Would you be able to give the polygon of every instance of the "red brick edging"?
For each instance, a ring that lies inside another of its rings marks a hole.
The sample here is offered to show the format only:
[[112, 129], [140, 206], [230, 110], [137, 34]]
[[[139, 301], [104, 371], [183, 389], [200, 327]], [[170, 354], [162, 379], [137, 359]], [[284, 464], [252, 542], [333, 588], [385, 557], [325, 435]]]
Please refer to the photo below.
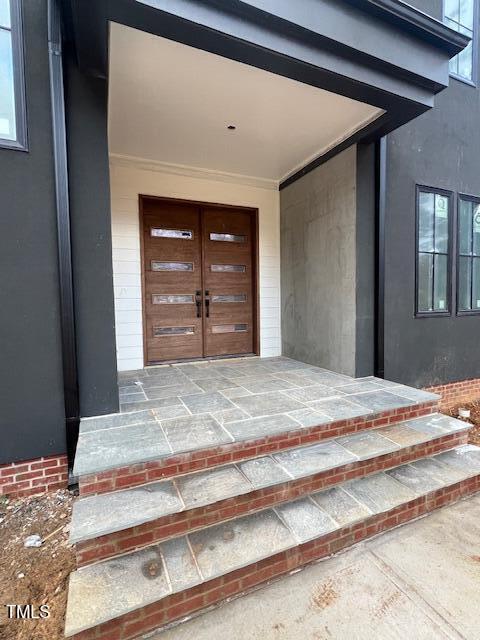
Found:
[[354, 433], [363, 430], [388, 425], [432, 413], [437, 405], [436, 400], [371, 415], [333, 422], [313, 427], [301, 429], [252, 441], [240, 442], [168, 457], [160, 460], [130, 465], [79, 477], [79, 492], [81, 496], [103, 493], [136, 486], [157, 480], [208, 468], [219, 465], [251, 458], [282, 450]]
[[231, 596], [247, 591], [253, 587], [316, 560], [325, 558], [353, 544], [456, 501], [460, 498], [480, 490], [480, 474], [447, 487], [442, 488], [408, 502], [387, 512], [373, 516], [361, 522], [340, 529], [318, 539], [295, 547], [253, 564], [179, 593], [171, 595], [157, 602], [80, 633], [72, 636], [72, 640], [130, 640], [211, 605], [216, 604]]
[[463, 402], [467, 403], [480, 398], [480, 378], [464, 380], [425, 388], [425, 391], [441, 394], [440, 409], [448, 409]]
[[7, 495], [13, 497], [19, 497], [29, 495], [41, 494], [53, 490], [67, 488], [68, 476], [67, 456], [63, 454], [51, 456], [33, 459], [31, 460], [5, 464], [0, 466], [0, 495]]
[[349, 480], [398, 466], [467, 443], [468, 431], [462, 431], [366, 460], [351, 463], [303, 478], [287, 482], [223, 500], [206, 506], [191, 509], [119, 531], [76, 544], [77, 566], [81, 566], [102, 560], [149, 545], [207, 526], [273, 506]]

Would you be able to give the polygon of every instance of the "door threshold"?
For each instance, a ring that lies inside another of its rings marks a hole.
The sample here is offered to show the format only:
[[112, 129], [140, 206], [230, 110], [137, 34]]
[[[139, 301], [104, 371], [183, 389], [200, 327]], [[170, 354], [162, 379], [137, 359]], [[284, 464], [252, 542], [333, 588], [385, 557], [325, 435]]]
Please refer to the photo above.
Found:
[[145, 365], [145, 369], [157, 367], [166, 365], [196, 363], [207, 362], [222, 361], [230, 359], [240, 360], [241, 359], [249, 359], [257, 357], [261, 357], [257, 354], [253, 353], [247, 354], [237, 354], [221, 355], [192, 358], [188, 358], [172, 360], [164, 360]]

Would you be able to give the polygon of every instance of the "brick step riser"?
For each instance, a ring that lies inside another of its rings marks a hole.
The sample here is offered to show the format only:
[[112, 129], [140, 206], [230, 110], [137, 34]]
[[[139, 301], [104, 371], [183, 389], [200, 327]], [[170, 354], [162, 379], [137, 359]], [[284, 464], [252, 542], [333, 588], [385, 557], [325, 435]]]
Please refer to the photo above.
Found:
[[215, 524], [304, 496], [323, 489], [423, 458], [430, 456], [467, 443], [468, 431], [452, 434], [370, 459], [348, 464], [319, 473], [223, 500], [210, 505], [195, 508], [154, 520], [141, 525], [81, 542], [76, 544], [77, 567], [90, 564], [147, 546]]
[[390, 425], [433, 413], [437, 410], [438, 402], [430, 402], [379, 413], [372, 416], [348, 419], [271, 436], [257, 440], [236, 443], [172, 456], [164, 459], [131, 465], [89, 475], [78, 477], [80, 496], [99, 494], [137, 486], [160, 479], [164, 479], [229, 463], [241, 461], [299, 446], [352, 434], [377, 427]]
[[298, 546], [180, 593], [174, 594], [162, 600], [73, 636], [71, 640], [132, 640], [142, 634], [159, 629], [167, 624], [219, 603], [232, 596], [244, 593], [260, 584], [288, 573], [313, 561], [325, 558], [356, 543], [405, 523], [475, 493], [480, 490], [480, 474], [471, 478], [438, 490], [399, 506], [387, 512], [373, 516], [361, 522], [348, 526], [315, 540]]

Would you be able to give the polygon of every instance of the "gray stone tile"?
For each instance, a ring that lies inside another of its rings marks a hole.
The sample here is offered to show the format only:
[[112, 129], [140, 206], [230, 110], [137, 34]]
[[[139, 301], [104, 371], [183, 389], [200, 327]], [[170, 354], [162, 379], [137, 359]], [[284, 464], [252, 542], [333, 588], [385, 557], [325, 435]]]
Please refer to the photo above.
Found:
[[152, 411], [146, 410], [124, 414], [113, 414], [90, 418], [83, 418], [80, 422], [80, 433], [85, 433], [100, 430], [126, 426], [133, 424], [138, 424], [155, 421], [155, 417]]
[[149, 400], [133, 403], [124, 404], [120, 404], [120, 409], [122, 413], [127, 413], [136, 412], [144, 410], [159, 408], [178, 405], [182, 404], [177, 395], [172, 397], [167, 397], [153, 400]]
[[203, 390], [192, 382], [187, 382], [171, 386], [156, 387], [145, 389], [146, 396], [149, 400], [153, 400], [177, 396], [191, 395], [194, 394], [203, 395]]
[[193, 533], [189, 534], [190, 541], [201, 572], [206, 581], [275, 554], [296, 544], [293, 536], [273, 510], [266, 510], [261, 512], [234, 520]]
[[237, 442], [238, 441], [253, 439], [257, 439], [288, 431], [294, 431], [301, 428], [299, 424], [291, 418], [284, 414], [254, 418], [229, 423], [224, 426]]
[[298, 371], [286, 371], [288, 372], [273, 373], [272, 376], [278, 379], [284, 380], [291, 383], [297, 387], [303, 387], [307, 386], [307, 382], [304, 377], [305, 376], [300, 375]]
[[236, 407], [222, 410], [212, 414], [215, 419], [222, 425], [241, 420], [248, 419], [250, 416], [240, 409]]
[[409, 447], [425, 441], [427, 437], [425, 433], [411, 428], [405, 423], [391, 425], [377, 429], [376, 432], [382, 436], [391, 440], [402, 447]]
[[327, 386], [335, 387], [340, 385], [352, 383], [356, 382], [356, 379], [350, 376], [345, 375], [318, 368], [312, 368], [308, 371], [302, 372], [302, 375], [311, 380], [315, 380], [315, 384], [323, 384]]
[[436, 455], [434, 459], [439, 461], [463, 472], [465, 472], [465, 477], [476, 474], [480, 471], [480, 448], [474, 445], [466, 444], [449, 451], [444, 452]]
[[173, 453], [158, 422], [154, 423], [136, 424], [124, 427], [102, 430], [81, 434], [78, 443], [74, 471], [74, 475], [83, 475], [164, 457]]
[[436, 457], [426, 458], [409, 463], [413, 467], [417, 469], [426, 476], [431, 476], [445, 485], [454, 483], [465, 478], [465, 474], [464, 471], [443, 463]]
[[373, 412], [380, 412], [411, 405], [412, 401], [404, 397], [398, 396], [391, 392], [386, 390], [377, 391], [359, 394], [354, 394], [348, 397], [351, 401], [366, 407], [368, 409]]
[[[154, 602], [168, 595], [171, 591], [161, 554], [160, 544], [133, 553], [121, 556], [74, 571], [70, 576], [68, 602], [65, 629], [66, 635], [72, 635]], [[128, 583], [128, 589], [124, 588]]]
[[335, 421], [366, 415], [370, 412], [367, 408], [352, 402], [350, 399], [342, 398], [320, 400], [315, 402], [309, 403], [310, 408], [325, 414]]
[[337, 439], [336, 442], [338, 443], [358, 458], [362, 460], [382, 455], [399, 449], [399, 445], [387, 439], [383, 438], [380, 434], [373, 432], [365, 432], [346, 436]]
[[194, 473], [179, 477], [175, 479], [175, 483], [187, 508], [192, 508], [216, 502], [231, 497], [244, 494], [252, 491], [252, 486], [234, 465], [229, 465], [202, 472]]
[[251, 483], [257, 489], [289, 481], [293, 478], [276, 462], [269, 456], [267, 456], [242, 462], [237, 465]]
[[302, 404], [290, 398], [281, 392], [273, 392], [261, 394], [253, 394], [249, 396], [241, 397], [235, 399], [234, 403], [253, 417], [264, 416], [292, 411], [297, 409], [306, 408]]
[[318, 538], [338, 528], [336, 524], [327, 513], [318, 507], [313, 501], [308, 498], [304, 498], [275, 507], [276, 511], [292, 532], [296, 539], [301, 543]]
[[432, 393], [419, 389], [402, 385], [390, 386], [389, 390], [393, 393], [419, 403], [437, 401], [441, 399], [440, 395]]
[[345, 395], [340, 391], [331, 388], [324, 385], [313, 385], [311, 386], [285, 391], [285, 394], [298, 401], [303, 403], [315, 401], [324, 398], [341, 397], [339, 396]]
[[344, 489], [356, 499], [374, 513], [380, 513], [391, 509], [402, 503], [412, 500], [416, 497], [414, 492], [384, 473], [381, 473], [349, 482], [344, 485]]
[[382, 386], [372, 381], [361, 381], [359, 382], [344, 384], [337, 387], [341, 391], [346, 394], [354, 394], [372, 391], [377, 391], [382, 389]]
[[244, 377], [236, 379], [242, 387], [253, 393], [262, 393], [276, 391], [280, 391], [286, 389], [290, 389], [294, 387], [294, 385], [287, 381], [272, 377], [263, 376], [254, 378], [250, 377]]
[[198, 571], [191, 551], [185, 536], [173, 539], [161, 544], [161, 550], [173, 592], [178, 592], [192, 587], [202, 582], [202, 578]]
[[407, 464], [390, 470], [385, 473], [407, 487], [418, 495], [423, 495], [429, 492], [444, 486], [444, 483], [431, 474], [426, 475], [421, 468]]
[[317, 426], [331, 422], [333, 420], [327, 416], [316, 411], [310, 408], [304, 408], [306, 409], [301, 409], [290, 412], [287, 415], [291, 417], [300, 423], [304, 427], [308, 427]]
[[145, 390], [167, 386], [171, 386], [188, 383], [189, 381], [187, 377], [178, 371], [172, 368], [167, 368], [165, 369], [161, 369], [156, 372], [149, 375], [148, 377], [141, 380], [142, 385]]
[[383, 388], [393, 387], [398, 386], [399, 383], [380, 378], [379, 378], [372, 376], [369, 376], [365, 377], [356, 379], [359, 381], [370, 381], [375, 383], [379, 385]]
[[222, 389], [222, 394], [229, 399], [233, 399], [244, 396], [252, 394], [244, 388], [240, 386], [238, 386], [233, 388], [231, 387], [227, 389]]
[[302, 369], [309, 369], [310, 365], [286, 358], [279, 357], [278, 359], [271, 359], [264, 364], [268, 371], [273, 372], [290, 371]]
[[142, 387], [139, 382], [138, 384], [129, 385], [127, 386], [123, 386], [119, 385], [119, 395], [122, 396], [130, 395], [132, 394], [143, 393], [142, 388]]
[[125, 529], [183, 510], [183, 505], [171, 480], [160, 481], [131, 489], [81, 498], [74, 503], [70, 533], [70, 542], [73, 543]]
[[197, 449], [208, 448], [232, 442], [232, 438], [227, 433], [208, 413], [196, 416], [190, 416], [161, 421], [161, 424], [167, 437], [167, 439], [174, 453], [178, 453]]
[[225, 409], [230, 409], [235, 408], [235, 405], [223, 395], [218, 392], [211, 392], [195, 395], [182, 395], [181, 400], [193, 414], [199, 414], [219, 411]]
[[334, 441], [326, 442], [304, 447], [284, 451], [274, 455], [274, 460], [278, 462], [292, 477], [298, 478], [317, 473], [345, 464], [356, 461], [357, 458]]
[[337, 522], [340, 527], [343, 527], [364, 519], [372, 515], [371, 511], [363, 504], [361, 504], [340, 487], [334, 487], [329, 489], [316, 493], [311, 496], [316, 503]]
[[173, 418], [187, 416], [191, 414], [183, 404], [171, 406], [159, 407], [152, 410], [152, 411], [156, 419], [160, 421]]
[[269, 373], [268, 369], [259, 364], [255, 364], [247, 365], [249, 364], [235, 365], [231, 364], [229, 365], [225, 364], [225, 365], [216, 367], [216, 369], [221, 375], [233, 380], [239, 378], [263, 376]]
[[202, 389], [207, 392], [222, 390], [231, 388], [236, 386], [235, 382], [226, 378], [222, 377], [218, 377], [216, 378], [212, 378], [200, 379], [196, 381], [196, 384]]
[[210, 364], [207, 363], [203, 364], [191, 364], [179, 365], [174, 368], [192, 380], [203, 380], [218, 377], [217, 373]]
[[147, 400], [145, 393], [140, 391], [140, 392], [132, 394], [125, 395], [121, 394], [119, 394], [119, 400], [122, 405], [126, 405], [130, 403], [134, 403], [141, 402]]
[[462, 431], [469, 428], [469, 425], [464, 422], [443, 414], [431, 414], [433, 415], [422, 416], [413, 420], [409, 420], [404, 423], [410, 428], [424, 434], [438, 437], [461, 430]]

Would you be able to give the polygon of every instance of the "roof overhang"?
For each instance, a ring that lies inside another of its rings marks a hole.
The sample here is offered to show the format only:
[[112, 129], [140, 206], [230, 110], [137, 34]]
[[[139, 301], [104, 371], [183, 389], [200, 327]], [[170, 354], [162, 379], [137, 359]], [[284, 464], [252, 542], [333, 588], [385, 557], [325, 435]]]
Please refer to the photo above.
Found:
[[228, 2], [217, 0], [100, 0], [90, 3], [79, 0], [62, 0], [68, 35], [73, 42], [78, 63], [82, 71], [100, 77], [108, 76], [109, 24], [114, 22], [256, 67], [381, 109], [385, 113], [321, 158], [319, 163], [354, 142], [375, 140], [424, 112], [433, 106], [435, 94], [448, 86], [450, 58], [467, 46], [469, 39], [404, 3], [393, 0], [232, 0]]

